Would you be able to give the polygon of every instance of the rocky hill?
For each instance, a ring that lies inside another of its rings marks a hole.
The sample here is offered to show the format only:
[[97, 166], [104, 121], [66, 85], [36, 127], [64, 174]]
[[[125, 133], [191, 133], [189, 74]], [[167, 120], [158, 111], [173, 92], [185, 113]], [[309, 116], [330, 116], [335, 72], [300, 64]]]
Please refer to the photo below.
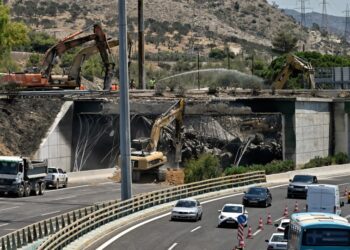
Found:
[[[202, 51], [207, 51], [211, 48], [228, 45], [232, 51], [238, 53], [242, 47], [247, 51], [254, 49], [261, 50], [261, 48], [269, 51], [271, 47], [271, 39], [278, 30], [287, 26], [291, 30], [300, 33], [300, 37], [308, 49], [318, 50], [323, 49], [316, 45], [322, 38], [317, 34], [309, 34], [303, 31], [298, 31], [298, 26], [292, 17], [288, 16], [280, 10], [268, 4], [267, 0], [155, 0], [145, 2], [144, 9], [147, 48], [148, 52], [165, 51], [190, 51], [195, 47]], [[12, 17], [17, 20], [22, 20], [34, 30], [43, 30], [60, 38], [74, 32], [88, 27], [95, 22], [101, 21], [108, 34], [116, 38], [118, 29], [118, 10], [117, 1], [95, 0], [86, 1], [80, 0], [75, 1], [63, 0], [39, 1], [7, 0], [12, 9]], [[129, 31], [133, 32], [135, 39], [137, 32], [137, 1], [127, 1]]]

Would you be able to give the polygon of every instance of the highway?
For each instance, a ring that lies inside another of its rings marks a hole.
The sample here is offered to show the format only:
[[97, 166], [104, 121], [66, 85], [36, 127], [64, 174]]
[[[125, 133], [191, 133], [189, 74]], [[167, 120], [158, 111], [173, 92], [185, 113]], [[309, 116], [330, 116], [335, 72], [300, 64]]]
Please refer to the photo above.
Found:
[[[0, 196], [0, 236], [2, 236], [18, 229], [42, 220], [77, 209], [89, 206], [99, 202], [110, 200], [120, 199], [120, 183], [108, 182], [95, 184], [87, 184], [65, 188], [55, 189], [48, 189], [43, 196], [32, 196], [23, 198], [9, 197], [4, 197]], [[157, 190], [163, 188], [158, 184], [154, 184], [133, 184], [133, 194], [147, 192], [154, 190]]]
[[[135, 223], [111, 233], [103, 239], [89, 246], [88, 249], [107, 250], [117, 249], [134, 250], [157, 250], [175, 250], [179, 249], [184, 250], [208, 249], [224, 250], [231, 249], [238, 244], [237, 237], [237, 229], [231, 228], [217, 228], [217, 224], [218, 210], [226, 203], [241, 203], [243, 193], [230, 195], [230, 197], [222, 198], [211, 201], [202, 202], [203, 209], [204, 213], [201, 221], [196, 222], [176, 221], [177, 222], [170, 221], [170, 217], [169, 213], [163, 214], [149, 221], [144, 221]], [[252, 227], [253, 235], [253, 239], [245, 239], [246, 246], [245, 250], [257, 250], [266, 249], [267, 245], [264, 239], [269, 239], [272, 233], [277, 231], [274, 225], [266, 225], [268, 213], [272, 215], [273, 224], [278, 223], [283, 217], [285, 207], [288, 206], [289, 214], [293, 212], [296, 202], [298, 202], [299, 211], [303, 211], [305, 207], [305, 200], [301, 199], [286, 199], [287, 185], [281, 185], [270, 188], [272, 193], [273, 199], [272, 206], [267, 208], [257, 208], [247, 207], [249, 217], [248, 224]], [[350, 188], [349, 176], [322, 180], [319, 183], [338, 184], [340, 188], [341, 196], [343, 196], [345, 187]], [[342, 209], [343, 217], [350, 218], [350, 205], [346, 203]], [[263, 230], [258, 230], [258, 221], [261, 216], [264, 226]], [[108, 246], [103, 246], [103, 243], [114, 237]], [[247, 237], [248, 226], [244, 233]], [[345, 201], [345, 196], [341, 199]]]

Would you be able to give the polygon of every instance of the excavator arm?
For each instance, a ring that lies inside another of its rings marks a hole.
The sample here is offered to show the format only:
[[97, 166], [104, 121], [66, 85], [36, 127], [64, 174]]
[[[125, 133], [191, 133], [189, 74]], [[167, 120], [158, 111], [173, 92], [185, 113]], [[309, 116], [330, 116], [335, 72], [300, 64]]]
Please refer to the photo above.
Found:
[[77, 32], [63, 39], [55, 45], [48, 50], [45, 54], [42, 66], [42, 70], [41, 72], [44, 78], [50, 78], [52, 69], [56, 61], [56, 57], [60, 56], [68, 50], [75, 47], [79, 46], [90, 41], [95, 40], [95, 44], [101, 55], [105, 68], [105, 74], [104, 89], [110, 90], [111, 80], [113, 76], [114, 65], [115, 64], [109, 61], [110, 49], [107, 41], [106, 36], [102, 29], [100, 25], [95, 24], [93, 30], [94, 33], [89, 35], [73, 39], [75, 37], [81, 34], [83, 31]]
[[180, 99], [179, 101], [172, 106], [164, 113], [158, 118], [156, 120], [153, 125], [151, 132], [150, 141], [146, 148], [146, 151], [151, 152], [156, 151], [160, 137], [160, 135], [162, 128], [168, 125], [175, 120], [176, 120], [176, 135], [175, 139], [176, 143], [180, 143], [181, 139], [181, 129], [183, 125], [183, 120], [185, 103], [183, 99]]
[[310, 63], [305, 61], [303, 59], [292, 54], [287, 55], [287, 60], [285, 65], [281, 72], [278, 75], [275, 81], [274, 80], [273, 86], [277, 89], [283, 89], [286, 83], [290, 76], [295, 70], [303, 72], [304, 75], [308, 83], [311, 88], [315, 88], [314, 71], [314, 69]]

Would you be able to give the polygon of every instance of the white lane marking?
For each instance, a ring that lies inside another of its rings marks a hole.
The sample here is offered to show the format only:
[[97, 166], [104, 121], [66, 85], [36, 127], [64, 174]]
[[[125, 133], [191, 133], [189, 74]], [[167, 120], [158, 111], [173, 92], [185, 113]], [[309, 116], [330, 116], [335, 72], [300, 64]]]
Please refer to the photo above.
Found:
[[276, 222], [277, 222], [285, 218], [284, 216], [275, 220], [273, 221]]
[[195, 228], [190, 231], [193, 232], [201, 228], [201, 226], [199, 226]]
[[178, 243], [174, 243], [171, 247], [168, 248], [168, 250], [171, 250], [175, 248]]
[[41, 216], [44, 216], [56, 213], [58, 213], [62, 210], [59, 210], [51, 212], [41, 214]]
[[111, 181], [107, 182], [99, 183], [96, 185], [104, 185], [111, 184], [115, 184], [115, 182]]
[[8, 225], [10, 223], [2, 223], [4, 224], [0, 224], [0, 228], [1, 227]]
[[93, 185], [89, 185], [87, 184], [85, 185], [77, 186], [64, 188], [60, 189], [48, 190], [46, 188], [45, 192], [49, 193], [52, 192], [62, 191], [66, 190], [75, 189], [83, 187], [88, 187]]
[[54, 201], [66, 199], [77, 197], [75, 195], [73, 196], [67, 196], [59, 198], [47, 200], [48, 201]]
[[254, 233], [252, 236], [255, 236], [263, 230], [259, 229], [255, 232]]
[[16, 206], [12, 207], [0, 209], [0, 211], [10, 210], [11, 209], [17, 208], [20, 206]]

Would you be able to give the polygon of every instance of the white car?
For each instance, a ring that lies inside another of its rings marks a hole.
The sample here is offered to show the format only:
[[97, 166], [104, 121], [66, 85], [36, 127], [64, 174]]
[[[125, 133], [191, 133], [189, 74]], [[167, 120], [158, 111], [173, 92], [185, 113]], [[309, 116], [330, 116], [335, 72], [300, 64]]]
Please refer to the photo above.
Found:
[[245, 223], [242, 224], [245, 226], [247, 225], [248, 217], [248, 213], [244, 205], [238, 204], [225, 204], [221, 210], [218, 210], [219, 214], [218, 219], [218, 227], [220, 227], [224, 225], [230, 225], [237, 226], [238, 224], [237, 218], [241, 215], [245, 215], [246, 219]]
[[45, 178], [46, 185], [47, 187], [52, 186], [56, 188], [57, 190], [60, 186], [64, 187], [67, 187], [68, 185], [68, 176], [66, 172], [60, 168], [53, 167], [49, 167], [47, 176]]
[[203, 212], [200, 202], [192, 198], [187, 198], [185, 199], [181, 199], [177, 201], [171, 212], [171, 220], [191, 220], [196, 221], [201, 220]]
[[273, 233], [269, 240], [266, 240], [264, 241], [268, 242], [267, 250], [287, 250], [287, 241], [288, 240], [284, 239], [284, 233]]
[[277, 231], [282, 232], [284, 232], [287, 225], [288, 226], [290, 223], [290, 219], [282, 219], [279, 224], [275, 224], [276, 228], [277, 226]]

